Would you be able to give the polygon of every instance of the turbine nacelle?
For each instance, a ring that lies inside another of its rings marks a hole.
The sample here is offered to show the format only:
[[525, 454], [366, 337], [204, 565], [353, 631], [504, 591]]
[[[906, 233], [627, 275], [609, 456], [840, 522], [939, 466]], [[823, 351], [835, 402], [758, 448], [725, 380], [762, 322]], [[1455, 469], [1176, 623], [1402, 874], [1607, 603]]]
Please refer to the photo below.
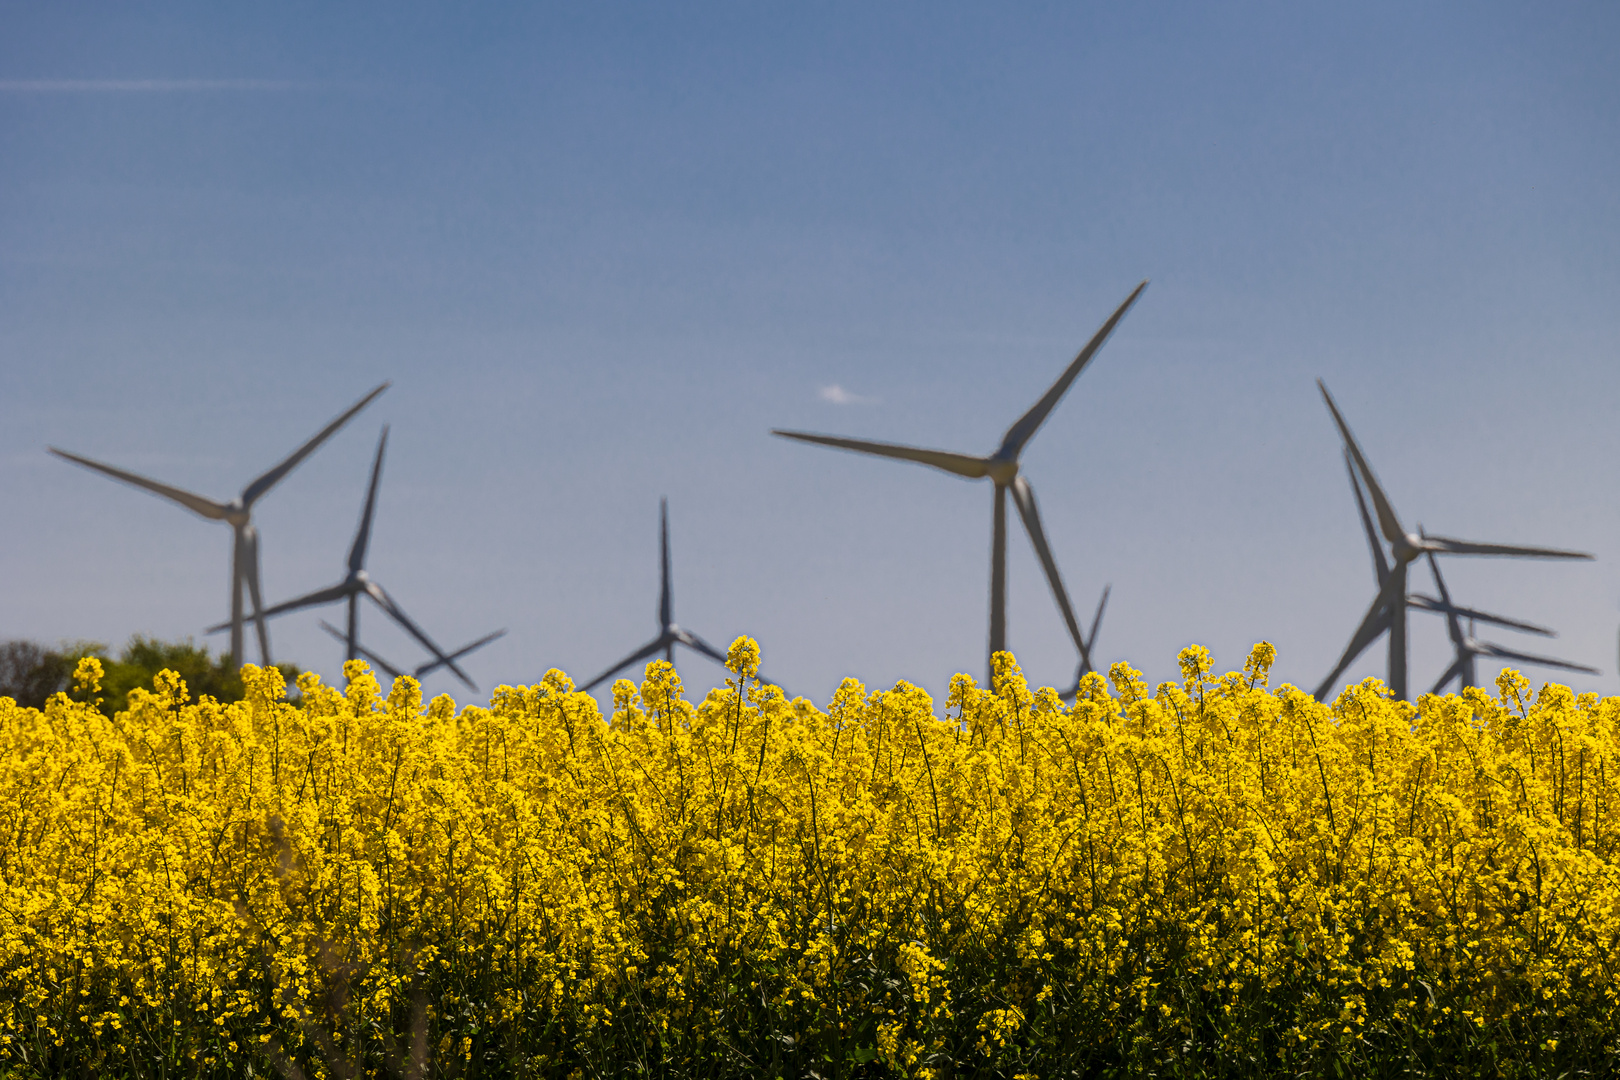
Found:
[[988, 459], [986, 475], [999, 487], [1008, 487], [1018, 478], [1020, 470], [1019, 463], [1016, 457], [1005, 458], [998, 456]]
[[1408, 564], [1435, 548], [1425, 542], [1421, 536], [1409, 532], [1403, 534], [1395, 541], [1391, 545], [1392, 554], [1397, 562], [1403, 564]]

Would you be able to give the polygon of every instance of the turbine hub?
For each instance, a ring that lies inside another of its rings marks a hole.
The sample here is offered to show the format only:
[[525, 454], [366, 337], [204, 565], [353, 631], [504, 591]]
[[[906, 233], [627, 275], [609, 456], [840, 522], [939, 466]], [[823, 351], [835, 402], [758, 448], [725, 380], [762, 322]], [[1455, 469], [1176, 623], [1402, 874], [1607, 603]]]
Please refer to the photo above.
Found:
[[993, 459], [988, 471], [988, 476], [999, 486], [1009, 486], [1019, 473], [1019, 462], [1015, 459]]
[[226, 506], [225, 520], [234, 527], [241, 527], [247, 525], [250, 519], [250, 510], [244, 506], [239, 497]]

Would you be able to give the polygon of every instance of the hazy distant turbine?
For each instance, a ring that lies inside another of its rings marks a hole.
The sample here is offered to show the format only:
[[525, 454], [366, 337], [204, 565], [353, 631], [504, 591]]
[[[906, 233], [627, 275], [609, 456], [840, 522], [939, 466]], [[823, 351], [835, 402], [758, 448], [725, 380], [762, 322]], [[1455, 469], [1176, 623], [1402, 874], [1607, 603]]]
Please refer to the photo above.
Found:
[[[364, 569], [389, 428], [383, 426], [358, 528], [348, 556], [347, 573], [339, 583], [273, 606], [263, 611], [262, 618], [266, 619], [289, 612], [347, 600], [347, 659], [355, 659], [359, 653], [358, 638], [359, 599], [366, 595], [391, 618], [427, 649], [437, 662], [448, 667], [472, 690], [478, 689], [470, 677], [409, 617], [380, 584], [370, 578]], [[223, 625], [209, 628], [209, 634], [224, 629]]]
[[1455, 660], [1438, 679], [1431, 691], [1437, 693], [1454, 678], [1458, 680], [1459, 690], [1471, 686], [1478, 686], [1474, 661], [1480, 656], [1592, 674], [1599, 673], [1595, 668], [1553, 658], [1514, 651], [1492, 643], [1480, 641], [1473, 636], [1473, 618], [1466, 634], [1461, 629], [1459, 610], [1450, 606], [1450, 597], [1438, 565], [1432, 553], [1428, 553], [1427, 558], [1442, 601], [1447, 607], [1446, 614], [1449, 635], [1455, 650]]
[[1382, 634], [1389, 633], [1388, 684], [1397, 698], [1407, 699], [1407, 608], [1411, 601], [1406, 588], [1408, 565], [1422, 554], [1447, 554], [1572, 559], [1592, 559], [1590, 554], [1554, 549], [1470, 542], [1406, 531], [1322, 380], [1317, 383], [1353, 463], [1352, 484], [1358, 477], [1370, 495], [1381, 532], [1390, 546], [1391, 559], [1385, 564], [1382, 547], [1374, 540], [1375, 563], [1382, 578], [1380, 589], [1337, 664], [1316, 690], [1316, 698], [1325, 699], [1340, 674]]
[[[1556, 633], [1548, 628], [1471, 608], [1454, 605], [1448, 597], [1442, 599], [1418, 593], [1408, 593], [1408, 603], [1410, 607], [1444, 616], [1449, 615], [1529, 633], [1556, 638]], [[1373, 559], [1377, 584], [1382, 590], [1390, 570], [1355, 472], [1353, 460], [1347, 449], [1344, 455], [1353, 491]]]
[[[694, 650], [723, 665], [727, 662], [727, 655], [689, 631], [677, 625], [673, 619], [671, 569], [667, 505], [667, 498], [660, 498], [660, 557], [661, 577], [658, 615], [660, 632], [653, 640], [619, 661], [579, 688], [583, 692], [588, 692], [616, 673], [639, 661], [647, 660], [663, 651], [666, 660], [673, 664], [675, 645], [681, 645]], [[760, 676], [762, 682], [770, 682]]]
[[49, 452], [77, 464], [171, 500], [208, 519], [230, 523], [234, 533], [231, 584], [231, 617], [227, 625], [231, 632], [231, 655], [234, 668], [243, 664], [243, 586], [250, 592], [262, 663], [272, 664], [268, 635], [263, 613], [259, 571], [258, 533], [250, 521], [253, 505], [304, 459], [391, 384], [383, 382], [281, 462], [248, 484], [237, 498], [225, 504], [50, 446]]

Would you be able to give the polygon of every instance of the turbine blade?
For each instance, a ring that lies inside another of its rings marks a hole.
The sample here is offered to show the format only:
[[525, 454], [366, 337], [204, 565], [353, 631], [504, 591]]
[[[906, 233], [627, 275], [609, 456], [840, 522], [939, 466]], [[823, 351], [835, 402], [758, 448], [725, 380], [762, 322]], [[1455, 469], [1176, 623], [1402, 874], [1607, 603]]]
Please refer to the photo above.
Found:
[[[355, 651], [359, 653], [375, 667], [396, 680], [403, 676], [403, 672], [370, 650], [356, 643]], [[319, 620], [319, 626], [331, 636], [347, 647], [348, 643], [347, 635], [323, 620]]]
[[1431, 694], [1439, 694], [1444, 686], [1453, 678], [1462, 679], [1463, 671], [1467, 659], [1465, 655], [1459, 655], [1440, 677], [1431, 690]]
[[[448, 654], [448, 658], [452, 660], [458, 660], [506, 634], [507, 630], [503, 629], [485, 636]], [[413, 675], [418, 679], [443, 665], [437, 659], [418, 666]]]
[[1536, 665], [1592, 674], [1599, 673], [1597, 668], [1548, 657], [1514, 651], [1490, 643], [1480, 642], [1479, 654], [1498, 659], [1512, 660]]
[[976, 479], [988, 475], [990, 463], [989, 459], [941, 451], [918, 448], [895, 444], [773, 429], [772, 435], [874, 455], [925, 464], [959, 476]]
[[1087, 365], [1149, 283], [1144, 279], [1108, 319], [1038, 402], [1007, 430], [997, 457], [1016, 457], [1081, 372]]
[[1322, 380], [1318, 378], [1317, 383], [1345, 443], [1365, 481], [1376, 511], [1379, 524], [1385, 539], [1394, 544], [1403, 540], [1405, 535], [1398, 518], [1353, 435]]
[[1478, 543], [1431, 535], [1424, 535], [1423, 544], [1426, 551], [1444, 554], [1494, 556], [1510, 556], [1535, 558], [1593, 560], [1592, 554], [1568, 550], [1489, 543]]
[[249, 484], [243, 491], [241, 497], [244, 505], [250, 507], [263, 495], [282, 479], [305, 458], [363, 408], [390, 386], [390, 382], [384, 382], [367, 394], [281, 462]]
[[1392, 574], [1375, 598], [1335, 667], [1319, 686], [1314, 695], [1318, 701], [1323, 701], [1339, 676], [1383, 633], [1389, 628], [1391, 619], [1390, 607], [1394, 600], [1394, 586], [1401, 576]]
[[683, 628], [676, 631], [674, 636], [675, 640], [691, 648], [723, 665], [727, 662], [727, 655], [695, 634]]
[[1088, 650], [1094, 649], [1100, 625], [1111, 591], [1111, 583], [1105, 587], [1102, 594], [1091, 625], [1090, 634], [1087, 640]]
[[1411, 594], [1408, 599], [1409, 605], [1417, 609], [1439, 614], [1453, 612], [1460, 618], [1547, 637], [1557, 637], [1556, 630], [1463, 606], [1445, 603], [1439, 599], [1422, 594]]
[[[715, 647], [696, 635], [684, 629], [677, 629], [674, 640], [723, 665], [727, 663], [727, 656]], [[785, 697], [791, 697], [779, 681], [770, 679], [761, 672], [756, 672], [755, 678], [763, 684], [775, 686], [782, 691]]]
[[387, 592], [376, 581], [367, 581], [364, 587], [367, 594], [397, 623], [415, 638], [438, 660], [450, 669], [463, 683], [476, 692], [478, 687], [455, 662], [446, 656], [443, 651], [417, 624], [413, 622]]
[[384, 424], [379, 441], [360, 523], [348, 557], [348, 567], [351, 572], [359, 572], [363, 567], [368, 548], [380, 477], [389, 430], [389, 426]]
[[1455, 609], [1432, 551], [1425, 554], [1438, 590], [1447, 622], [1449, 638], [1459, 650], [1464, 648], [1465, 638]]
[[667, 505], [667, 498], [661, 498], [660, 546], [661, 554], [661, 576], [659, 618], [661, 628], [666, 629], [673, 624], [672, 608], [671, 567], [669, 544]]
[[663, 650], [666, 646], [668, 635], [663, 635], [621, 660], [581, 687], [578, 691], [586, 693], [613, 675], [637, 662], [648, 658]]
[[[299, 597], [280, 603], [262, 611], [263, 618], [268, 619], [288, 612], [337, 602], [347, 597], [353, 588], [345, 582], [340, 584], [317, 590]], [[230, 628], [230, 621], [208, 627], [205, 633], [210, 634], [217, 633]]]
[[[1111, 584], [1105, 587], [1094, 616], [1087, 641], [1088, 652], [1095, 649], [1101, 620], [1111, 592]], [[1060, 699], [1072, 702], [1077, 698], [1080, 688], [1080, 682], [1086, 674], [1095, 669], [1083, 661], [1077, 668], [1076, 682], [1069, 689], [1059, 692]]]
[[1357, 477], [1353, 460], [1347, 449], [1344, 455], [1347, 469], [1357, 504], [1359, 513], [1372, 555], [1378, 584], [1381, 588], [1389, 573], [1389, 567]]
[[210, 520], [224, 520], [228, 512], [227, 506], [209, 499], [115, 467], [97, 462], [50, 446], [47, 450], [54, 455], [171, 500]]
[[459, 659], [506, 635], [509, 630], [503, 629], [487, 634], [464, 646], [449, 655], [451, 659]]
[[1087, 667], [1091, 666], [1089, 645], [1078, 624], [1045, 535], [1033, 490], [1025, 478], [1020, 475], [1015, 478], [1010, 486], [1015, 503], [1043, 568], [1066, 625], [1079, 652], [1082, 663]]
[[253, 616], [261, 654], [261, 663], [267, 667], [272, 665], [268, 632], [263, 607], [259, 576], [259, 552], [257, 530], [248, 524], [244, 529], [248, 553], [245, 577], [253, 607]]

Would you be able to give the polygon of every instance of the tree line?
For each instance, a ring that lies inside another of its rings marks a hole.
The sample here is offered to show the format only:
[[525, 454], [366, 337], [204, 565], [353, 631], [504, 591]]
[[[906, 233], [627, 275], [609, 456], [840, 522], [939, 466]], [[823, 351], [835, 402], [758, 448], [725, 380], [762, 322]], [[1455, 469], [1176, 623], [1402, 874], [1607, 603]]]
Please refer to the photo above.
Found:
[[[0, 642], [0, 697], [10, 697], [22, 706], [42, 709], [54, 693], [65, 693], [74, 700], [91, 699], [73, 687], [71, 678], [80, 659], [91, 655], [101, 660], [104, 672], [97, 705], [108, 717], [126, 706], [128, 692], [138, 687], [151, 688], [154, 675], [163, 670], [173, 670], [181, 676], [194, 699], [205, 694], [223, 702], [242, 700], [243, 684], [227, 653], [216, 656], [190, 639], [171, 643], [137, 633], [115, 657], [104, 643], [84, 641], [64, 642], [52, 648], [24, 638]], [[296, 665], [285, 663], [277, 665], [291, 684], [299, 670]]]

